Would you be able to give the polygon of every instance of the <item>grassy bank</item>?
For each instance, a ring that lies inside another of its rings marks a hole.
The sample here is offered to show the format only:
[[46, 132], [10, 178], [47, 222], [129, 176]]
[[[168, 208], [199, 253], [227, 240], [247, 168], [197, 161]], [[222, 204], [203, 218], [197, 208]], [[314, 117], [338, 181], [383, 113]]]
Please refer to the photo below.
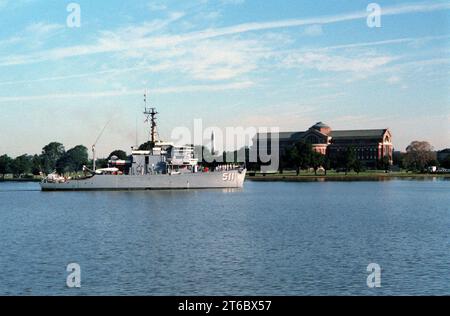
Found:
[[249, 175], [246, 180], [255, 181], [326, 181], [367, 181], [399, 179], [415, 179], [450, 178], [450, 174], [435, 174], [404, 172], [394, 172], [386, 173], [383, 171], [371, 171], [361, 172], [358, 174], [354, 172], [349, 172], [346, 176], [344, 172], [328, 171], [326, 175], [323, 173], [319, 173], [316, 175], [312, 172], [303, 171], [298, 176], [293, 172], [285, 172], [282, 174], [278, 173], [265, 175], [257, 173], [254, 175]]
[[29, 177], [18, 178], [14, 178], [11, 176], [5, 176], [5, 178], [0, 177], [0, 182], [39, 182], [43, 179], [39, 176]]

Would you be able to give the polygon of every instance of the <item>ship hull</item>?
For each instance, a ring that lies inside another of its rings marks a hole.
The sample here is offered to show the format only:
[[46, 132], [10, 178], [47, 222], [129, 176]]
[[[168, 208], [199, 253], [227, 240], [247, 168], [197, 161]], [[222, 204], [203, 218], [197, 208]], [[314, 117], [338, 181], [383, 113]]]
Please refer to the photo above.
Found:
[[96, 175], [88, 179], [76, 180], [68, 180], [62, 183], [41, 182], [41, 187], [42, 191], [75, 191], [118, 190], [165, 190], [188, 189], [242, 188], [245, 178], [246, 170], [240, 171], [234, 170], [230, 171], [203, 173], [192, 173], [173, 175], [162, 174], [160, 175], [143, 175], [139, 176], [127, 175]]

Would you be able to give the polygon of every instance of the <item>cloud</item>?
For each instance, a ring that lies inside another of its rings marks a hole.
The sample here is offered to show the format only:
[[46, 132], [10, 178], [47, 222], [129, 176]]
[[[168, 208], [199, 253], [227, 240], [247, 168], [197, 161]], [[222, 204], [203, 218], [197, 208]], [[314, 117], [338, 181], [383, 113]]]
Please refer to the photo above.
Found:
[[167, 6], [165, 4], [161, 3], [157, 3], [153, 1], [152, 1], [146, 6], [148, 7], [150, 11], [163, 11], [167, 10]]
[[31, 4], [37, 0], [13, 0], [15, 1], [9, 0], [0, 0], [0, 10], [7, 8], [10, 9], [14, 9], [18, 7]]
[[201, 41], [197, 43], [188, 45], [181, 45], [167, 49], [156, 49], [150, 50], [142, 49], [134, 51], [131, 55], [128, 51], [116, 56], [120, 59], [124, 59], [137, 66], [103, 70], [84, 73], [66, 75], [45, 77], [37, 79], [11, 80], [0, 82], [0, 86], [32, 83], [49, 81], [68, 80], [110, 74], [115, 75], [122, 74], [126, 72], [138, 72], [155, 73], [164, 71], [177, 73], [177, 75], [184, 74], [192, 79], [203, 80], [229, 80], [246, 74], [258, 68], [260, 62], [269, 52], [270, 48], [266, 47], [264, 41], [258, 40], [226, 39], [214, 39], [216, 40]]
[[[349, 57], [349, 49], [385, 45], [412, 43], [417, 41], [424, 42], [449, 38], [450, 36], [435, 36], [416, 38], [402, 38], [382, 41], [348, 44], [314, 48], [309, 48], [286, 51], [274, 51], [270, 46], [271, 42], [287, 41], [276, 34], [269, 33], [264, 38], [260, 37], [256, 40], [228, 39], [218, 39], [203, 41], [193, 44], [178, 46], [170, 49], [150, 50], [142, 49], [131, 52], [127, 51], [121, 52], [124, 58], [138, 58], [137, 66], [109, 69], [84, 73], [56, 76], [44, 77], [37, 79], [13, 80], [0, 82], [0, 86], [9, 85], [27, 84], [41, 82], [77, 79], [109, 74], [117, 75], [129, 72], [142, 72], [155, 73], [165, 71], [177, 71], [187, 74], [191, 74], [197, 79], [222, 80], [234, 78], [248, 73], [262, 66], [261, 62], [269, 58], [277, 58], [283, 67], [290, 67], [297, 68], [304, 67], [307, 60], [315, 61], [309, 67], [323, 71], [328, 68], [332, 71], [356, 71], [358, 64], [364, 63], [368, 58], [372, 59], [375, 55], [356, 55], [355, 60]], [[403, 62], [381, 69], [382, 61], [388, 61], [389, 55], [382, 59], [383, 55], [363, 66], [367, 70], [373, 71], [376, 65], [378, 73], [394, 73], [410, 69], [415, 69], [422, 67], [450, 64], [450, 58], [436, 58]], [[346, 55], [342, 57], [337, 54], [330, 54], [330, 51], [345, 49]], [[314, 86], [330, 87], [321, 78], [319, 84]], [[150, 63], [141, 62], [141, 59], [150, 61]]]
[[56, 35], [66, 28], [66, 26], [62, 24], [49, 23], [45, 22], [37, 22], [27, 26], [24, 32], [24, 41], [26, 41], [28, 45], [30, 45], [35, 48], [41, 46], [50, 38]]
[[396, 84], [400, 82], [401, 82], [401, 78], [398, 76], [393, 75], [389, 77], [386, 80], [387, 83], [392, 84]]
[[234, 78], [250, 72], [258, 67], [258, 64], [264, 54], [264, 45], [257, 41], [247, 40], [215, 40], [202, 41], [198, 43], [184, 46], [179, 49], [179, 54], [176, 59], [171, 65], [170, 70], [177, 70], [189, 75], [198, 80], [226, 80]]
[[22, 38], [18, 36], [14, 36], [4, 40], [0, 40], [0, 47], [5, 46], [13, 45], [19, 43], [23, 40]]
[[315, 36], [319, 36], [323, 34], [323, 30], [321, 25], [313, 25], [306, 27], [304, 31], [303, 30], [303, 35], [308, 36], [314, 37]]
[[[382, 45], [387, 45], [420, 41], [439, 40], [450, 36], [442, 36], [415, 38], [404, 38], [382, 41], [331, 46], [320, 48], [312, 48], [278, 52], [272, 51], [269, 44], [275, 40], [270, 33], [264, 40], [218, 39], [200, 42], [195, 44], [185, 45], [170, 49], [148, 51], [144, 49], [130, 54], [123, 52], [125, 58], [139, 58], [137, 66], [109, 69], [84, 73], [45, 77], [35, 79], [13, 80], [0, 82], [0, 86], [26, 84], [52, 81], [69, 80], [110, 74], [119, 75], [129, 72], [137, 72], [156, 73], [166, 71], [180, 72], [198, 79], [221, 80], [231, 79], [248, 73], [268, 63], [260, 63], [270, 58], [277, 58], [283, 67], [300, 68], [312, 68], [322, 71], [328, 70], [335, 72], [351, 71], [355, 72], [364, 68], [366, 72], [358, 74], [359, 79], [362, 75], [367, 76], [367, 71], [380, 73], [396, 74], [408, 70], [450, 64], [450, 58], [435, 58], [391, 64], [395, 57], [357, 54], [350, 55], [349, 49]], [[314, 87], [320, 87], [329, 88], [331, 84], [323, 79], [315, 79]], [[329, 51], [345, 49], [346, 55], [333, 54]], [[149, 63], [143, 62], [139, 59], [149, 59]], [[387, 65], [389, 60], [389, 67], [379, 68], [382, 66]], [[275, 39], [276, 43], [281, 40]], [[312, 61], [310, 65], [306, 63]]]
[[[181, 19], [185, 16], [185, 12], [170, 12], [165, 19], [156, 19], [152, 21], [130, 26], [122, 27], [114, 31], [104, 31], [100, 33], [101, 35], [99, 39], [99, 44], [106, 44], [109, 40], [113, 43], [117, 41], [120, 42], [133, 42], [136, 40], [142, 39], [149, 35], [156, 33], [161, 30], [165, 28], [171, 24]], [[112, 44], [111, 46], [112, 50], [114, 47]]]
[[[100, 33], [100, 38], [93, 44], [58, 48], [25, 55], [20, 55], [6, 56], [0, 59], [0, 66], [9, 66], [23, 64], [27, 64], [60, 59], [78, 56], [134, 50], [144, 48], [162, 48], [189, 42], [191, 43], [214, 38], [245, 33], [292, 27], [318, 25], [322, 25], [367, 18], [367, 12], [361, 11], [329, 16], [324, 16], [301, 19], [296, 19], [282, 20], [270, 22], [261, 22], [247, 23], [226, 27], [209, 29], [178, 35], [165, 35], [148, 37], [147, 35], [153, 32], [152, 23], [146, 25], [134, 26], [113, 32], [109, 31]], [[450, 9], [450, 3], [432, 3], [426, 3], [410, 4], [387, 7], [383, 7], [383, 16], [422, 12], [427, 12]], [[181, 17], [176, 14], [163, 21], [158, 21], [161, 29]]]
[[[268, 22], [262, 22], [246, 23], [233, 26], [209, 30], [195, 34], [196, 36], [209, 38], [213, 37], [229, 35], [274, 29], [313, 25], [319, 25], [330, 24], [367, 18], [367, 12], [363, 10], [360, 11], [336, 15], [324, 16], [302, 19], [293, 19]], [[382, 12], [383, 16], [407, 14], [411, 13], [428, 12], [444, 10], [450, 10], [450, 3], [432, 3], [407, 4], [387, 7], [383, 7]]]
[[221, 3], [225, 5], [240, 5], [245, 3], [245, 0], [220, 0]]
[[[10, 66], [27, 64], [31, 64], [48, 61], [53, 61], [73, 57], [90, 55], [104, 53], [109, 53], [129, 51], [152, 46], [159, 47], [161, 43], [153, 45], [149, 35], [150, 35], [164, 28], [183, 17], [185, 13], [179, 12], [171, 12], [166, 19], [158, 19], [151, 22], [147, 22], [137, 25], [122, 27], [114, 31], [104, 31], [100, 32], [96, 44], [71, 46], [67, 47], [61, 47], [48, 50], [44, 50], [29, 54], [13, 55], [0, 58], [0, 66]], [[46, 26], [42, 24], [36, 24], [28, 28], [29, 30], [36, 29], [41, 31], [41, 34], [45, 34], [45, 31], [55, 30], [56, 26]], [[33, 34], [29, 32], [25, 35]]]
[[369, 55], [349, 56], [333, 55], [322, 53], [308, 52], [306, 53], [294, 53], [287, 56], [283, 63], [286, 66], [290, 68], [294, 67], [311, 68], [321, 71], [342, 72], [351, 72], [360, 73], [369, 72], [379, 67], [386, 65], [396, 59], [390, 56], [384, 55], [376, 56], [378, 55]]
[[56, 31], [58, 31], [64, 28], [65, 28], [65, 26], [61, 24], [55, 24], [43, 22], [39, 22], [31, 24], [24, 30], [28, 33], [32, 33], [34, 35], [41, 35], [39, 36], [50, 34]]
[[[36, 49], [40, 47], [50, 38], [56, 35], [62, 31], [65, 27], [65, 25], [53, 23], [41, 22], [37, 22], [29, 25], [22, 31], [16, 34], [9, 38], [0, 41], [0, 47], [7, 47], [13, 45], [21, 44], [31, 48]], [[14, 56], [11, 56], [11, 60], [14, 60]]]
[[[142, 89], [123, 89], [121, 90], [115, 90], [96, 92], [55, 94], [27, 96], [0, 97], [0, 103], [10, 102], [43, 100], [81, 98], [95, 98], [119, 96], [140, 95], [143, 93]], [[250, 81], [242, 81], [240, 82], [236, 82], [224, 84], [208, 85], [197, 85], [177, 86], [157, 88], [151, 90], [152, 95], [153, 94], [194, 93], [199, 92], [210, 92], [232, 90], [240, 90], [249, 88], [255, 85]]]
[[[416, 60], [403, 62], [399, 62], [394, 64], [389, 64], [388, 67], [379, 67], [371, 71], [370, 75], [381, 75], [383, 80], [391, 85], [396, 84], [400, 84], [402, 89], [408, 88], [408, 85], [404, 83], [406, 77], [410, 81], [424, 80], [424, 76], [428, 77], [426, 81], [441, 80], [432, 70], [434, 66], [441, 66], [437, 69], [444, 69], [450, 65], [450, 58], [446, 58], [433, 58]], [[429, 70], [425, 71], [425, 67], [430, 68]], [[350, 78], [348, 82], [355, 80]], [[448, 76], [444, 77], [448, 79]]]
[[418, 43], [424, 44], [425, 43], [434, 40], [441, 40], [450, 38], [450, 35], [442, 35], [438, 36], [428, 36], [417, 38], [412, 37], [392, 39], [388, 40], [355, 43], [339, 45], [328, 46], [328, 47], [317, 48], [317, 50], [334, 50], [338, 49], [357, 48], [368, 47], [388, 45], [401, 44], [410, 44], [414, 46], [418, 45]]

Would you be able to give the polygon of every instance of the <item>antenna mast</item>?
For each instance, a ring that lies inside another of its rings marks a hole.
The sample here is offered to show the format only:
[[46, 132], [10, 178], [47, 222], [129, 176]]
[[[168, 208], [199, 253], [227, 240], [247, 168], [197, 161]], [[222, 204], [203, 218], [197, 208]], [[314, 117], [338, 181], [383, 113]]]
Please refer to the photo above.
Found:
[[156, 143], [157, 139], [156, 134], [157, 136], [157, 129], [156, 131], [157, 126], [156, 119], [156, 115], [159, 114], [154, 107], [147, 107], [147, 92], [145, 92], [144, 97], [144, 105], [145, 103], [144, 115], [146, 115], [146, 119], [145, 122], [150, 122], [151, 126], [150, 140], [153, 144]]
[[112, 117], [105, 125], [103, 128], [95, 141], [96, 142], [92, 145], [93, 159], [93, 170], [95, 173], [96, 169], [96, 146], [98, 142], [102, 136], [106, 128], [113, 119]]

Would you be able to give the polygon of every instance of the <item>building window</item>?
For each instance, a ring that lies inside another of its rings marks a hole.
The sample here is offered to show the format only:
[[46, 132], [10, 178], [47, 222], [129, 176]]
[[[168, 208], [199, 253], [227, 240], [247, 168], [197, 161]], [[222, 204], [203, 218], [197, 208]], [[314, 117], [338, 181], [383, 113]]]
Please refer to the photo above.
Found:
[[310, 135], [312, 136], [308, 136], [306, 140], [307, 143], [314, 144], [318, 144], [319, 142], [318, 138], [314, 136]]

